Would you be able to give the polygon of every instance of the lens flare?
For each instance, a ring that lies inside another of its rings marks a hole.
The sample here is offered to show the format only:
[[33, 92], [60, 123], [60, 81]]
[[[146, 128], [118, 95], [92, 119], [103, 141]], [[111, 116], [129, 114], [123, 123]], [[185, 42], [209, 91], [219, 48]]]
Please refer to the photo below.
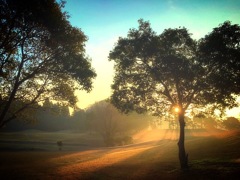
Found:
[[180, 108], [179, 107], [175, 107], [174, 110], [177, 114], [178, 113], [180, 112]]

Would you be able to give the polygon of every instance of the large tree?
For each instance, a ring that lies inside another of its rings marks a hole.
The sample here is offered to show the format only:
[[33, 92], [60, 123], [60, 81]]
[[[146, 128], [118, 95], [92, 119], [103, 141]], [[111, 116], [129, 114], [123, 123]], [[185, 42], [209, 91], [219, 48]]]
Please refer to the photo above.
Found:
[[87, 38], [81, 30], [81, 29], [71, 26], [67, 13], [62, 11], [65, 2], [58, 3], [54, 0], [0, 0], [0, 86], [0, 127], [3, 127], [7, 122], [20, 116], [23, 118], [27, 113], [34, 109], [36, 105], [43, 101], [47, 98], [63, 102], [67, 105], [74, 106], [77, 100], [73, 92], [78, 89], [90, 91], [92, 87], [92, 80], [96, 75], [91, 66], [90, 59], [86, 57], [84, 48]]
[[[209, 46], [214, 48], [214, 44], [210, 38], [211, 33], [199, 42], [192, 39], [191, 36], [186, 28], [166, 29], [162, 34], [158, 35], [150, 28], [150, 23], [139, 19], [139, 29], [130, 29], [127, 37], [119, 39], [116, 45], [109, 55], [109, 59], [115, 61], [115, 69], [116, 73], [114, 79], [114, 84], [112, 85], [113, 93], [111, 98], [114, 105], [125, 113], [132, 111], [143, 112], [147, 111], [151, 112], [155, 115], [164, 115], [169, 111], [177, 110], [180, 128], [180, 135], [178, 143], [179, 151], [179, 157], [181, 168], [188, 168], [188, 156], [185, 151], [184, 140], [184, 129], [185, 125], [184, 116], [189, 107], [212, 104], [226, 107], [234, 105], [235, 96], [233, 94], [238, 94], [239, 90], [236, 86], [234, 81], [239, 80], [238, 78], [229, 79], [228, 81], [222, 81], [221, 77], [225, 76], [220, 71], [219, 58], [214, 58], [203, 48]], [[223, 63], [232, 67], [238, 60], [238, 68], [239, 66], [239, 57], [235, 56], [239, 51], [239, 36], [237, 41], [230, 41], [225, 44], [230, 49], [237, 49], [235, 54], [230, 52], [225, 58], [229, 58], [229, 56], [235, 60], [231, 65], [227, 59]], [[232, 75], [239, 77], [239, 68], [231, 71]], [[236, 36], [236, 32], [232, 32], [231, 36]], [[222, 36], [225, 36], [224, 31], [221, 31]], [[212, 62], [208, 64], [209, 60], [210, 57]], [[230, 47], [230, 43], [235, 43]], [[229, 86], [224, 87], [225, 83]], [[225, 71], [229, 72], [226, 67]], [[218, 51], [219, 55], [222, 52]], [[235, 25], [238, 29], [240, 27]]]

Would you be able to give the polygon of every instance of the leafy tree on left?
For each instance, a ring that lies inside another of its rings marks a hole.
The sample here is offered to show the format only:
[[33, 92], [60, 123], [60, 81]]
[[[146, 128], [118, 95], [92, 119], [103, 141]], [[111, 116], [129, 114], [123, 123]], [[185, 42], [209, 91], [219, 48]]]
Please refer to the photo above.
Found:
[[47, 99], [60, 101], [66, 105], [70, 106], [74, 106], [77, 100], [74, 92], [76, 89], [90, 91], [92, 87], [92, 79], [96, 76], [95, 72], [91, 66], [91, 63], [88, 57], [86, 57], [84, 48], [87, 38], [81, 30], [72, 26], [69, 22], [67, 13], [62, 11], [65, 2], [58, 3], [54, 0], [0, 0], [0, 127], [2, 127], [8, 122], [16, 118], [21, 119], [27, 119], [28, 112], [33, 112], [40, 102], [44, 102]]

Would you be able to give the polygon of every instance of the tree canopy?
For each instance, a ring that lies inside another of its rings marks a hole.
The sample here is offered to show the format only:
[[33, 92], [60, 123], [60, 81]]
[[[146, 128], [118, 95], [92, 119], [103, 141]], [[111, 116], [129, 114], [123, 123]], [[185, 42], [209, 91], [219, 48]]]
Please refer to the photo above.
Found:
[[0, 128], [9, 121], [15, 118], [21, 114], [23, 115], [36, 107], [33, 106], [40, 102], [44, 102], [46, 98], [63, 102], [67, 105], [74, 106], [77, 100], [73, 92], [77, 89], [90, 91], [92, 87], [92, 80], [96, 75], [91, 65], [90, 59], [86, 56], [84, 48], [87, 38], [81, 30], [81, 29], [71, 26], [68, 20], [69, 17], [66, 12], [61, 12], [65, 2], [58, 3], [54, 0], [44, 1], [46, 0], [34, 0], [30, 1], [26, 0], [0, 0], [0, 81], [1, 85], [0, 90]]
[[223, 125], [226, 129], [231, 130], [239, 130], [240, 128], [240, 121], [237, 119], [233, 117], [229, 117], [221, 123], [223, 124]]
[[[190, 34], [186, 28], [166, 29], [162, 34], [158, 35], [150, 28], [150, 23], [139, 20], [139, 29], [130, 29], [127, 38], [120, 37], [116, 45], [109, 55], [109, 59], [115, 61], [115, 68], [116, 72], [112, 87], [113, 91], [112, 100], [113, 104], [124, 112], [135, 110], [139, 112], [150, 111], [159, 115], [163, 114], [174, 106], [179, 106], [185, 111], [191, 105], [203, 105], [212, 104], [224, 107], [230, 107], [234, 106], [236, 97], [239, 93], [239, 65], [240, 51], [239, 44], [240, 38], [238, 25], [233, 25], [229, 22], [224, 23], [203, 38], [198, 41], [192, 39]], [[225, 37], [229, 41], [224, 41], [218, 38], [211, 38], [216, 36]], [[216, 47], [216, 44], [223, 47]], [[225, 48], [225, 52], [221, 50]]]
[[240, 26], [236, 24], [232, 25], [230, 21], [227, 21], [215, 28], [214, 28], [212, 32], [207, 35], [199, 41], [198, 60], [204, 68], [208, 83], [208, 87], [206, 87], [205, 94], [206, 96], [204, 97], [208, 103], [217, 103], [221, 104], [223, 108], [236, 106], [235, 101], [237, 97], [233, 95], [239, 95], [240, 91], [240, 36]]
[[115, 73], [114, 82], [112, 86], [113, 92], [111, 99], [112, 103], [120, 110], [127, 113], [134, 110], [140, 113], [146, 111], [148, 111], [156, 115], [164, 115], [174, 107], [178, 108], [179, 121], [180, 125], [179, 152], [180, 163], [182, 168], [187, 167], [187, 157], [184, 146], [184, 126], [185, 128], [184, 115], [191, 105], [191, 107], [212, 105], [210, 106], [220, 108], [233, 107], [236, 103], [236, 95], [239, 95], [239, 81], [240, 73], [239, 69], [240, 57], [240, 36], [239, 32], [240, 27], [237, 25], [231, 25], [230, 21], [225, 22], [211, 32], [199, 41], [193, 40], [190, 34], [186, 28], [165, 29], [160, 35], [153, 31], [149, 23], [139, 19], [139, 29], [130, 29], [126, 38], [120, 38], [114, 48], [109, 55], [109, 59], [115, 61]]

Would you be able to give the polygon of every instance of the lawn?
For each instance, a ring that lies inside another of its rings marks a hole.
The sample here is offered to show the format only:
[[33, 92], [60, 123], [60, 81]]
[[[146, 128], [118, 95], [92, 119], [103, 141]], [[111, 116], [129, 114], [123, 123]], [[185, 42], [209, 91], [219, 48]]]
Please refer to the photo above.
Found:
[[[100, 139], [95, 139], [90, 135], [91, 143], [87, 144], [87, 135], [66, 132], [62, 132], [61, 137], [65, 138], [66, 144], [62, 151], [58, 151], [56, 145], [53, 140], [61, 135], [56, 133], [42, 134], [42, 131], [34, 134], [38, 135], [42, 143], [35, 149], [26, 149], [6, 151], [6, 148], [0, 152], [0, 169], [1, 179], [96, 179], [189, 179], [239, 179], [240, 165], [240, 134], [236, 132], [232, 133], [220, 132], [209, 133], [201, 131], [187, 131], [186, 136], [186, 149], [189, 154], [189, 169], [185, 170], [180, 170], [178, 160], [177, 142], [178, 132], [171, 130], [161, 130], [157, 131], [151, 131], [141, 132], [134, 136], [135, 144], [110, 148], [102, 147]], [[13, 139], [14, 135], [4, 134], [9, 136], [9, 140]], [[41, 148], [45, 141], [50, 144]], [[0, 137], [4, 137], [2, 133]]]

